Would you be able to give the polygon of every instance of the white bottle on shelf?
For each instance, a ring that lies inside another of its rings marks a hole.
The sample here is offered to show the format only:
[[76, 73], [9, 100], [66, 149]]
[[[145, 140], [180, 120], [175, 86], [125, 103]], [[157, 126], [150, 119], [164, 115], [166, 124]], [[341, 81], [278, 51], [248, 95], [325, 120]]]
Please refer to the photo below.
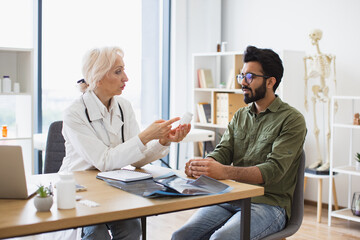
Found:
[[20, 83], [16, 82], [14, 82], [13, 89], [14, 93], [20, 93]]
[[11, 91], [11, 80], [9, 76], [3, 76], [2, 84], [3, 88], [2, 91], [3, 89], [3, 93], [10, 93]]
[[63, 172], [59, 173], [60, 179], [60, 181], [56, 183], [57, 194], [57, 205], [58, 209], [70, 209], [75, 208], [76, 198], [76, 194], [75, 181], [72, 173], [68, 173]]
[[2, 79], [0, 77], [0, 93], [2, 93]]

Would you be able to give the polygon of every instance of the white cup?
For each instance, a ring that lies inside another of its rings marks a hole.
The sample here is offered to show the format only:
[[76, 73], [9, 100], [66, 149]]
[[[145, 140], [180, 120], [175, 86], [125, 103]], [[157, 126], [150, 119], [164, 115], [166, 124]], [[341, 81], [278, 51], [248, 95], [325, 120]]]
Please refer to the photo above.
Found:
[[226, 46], [227, 42], [221, 42], [221, 52], [225, 52], [226, 50]]
[[16, 82], [15, 81], [13, 87], [14, 93], [20, 93], [20, 83]]

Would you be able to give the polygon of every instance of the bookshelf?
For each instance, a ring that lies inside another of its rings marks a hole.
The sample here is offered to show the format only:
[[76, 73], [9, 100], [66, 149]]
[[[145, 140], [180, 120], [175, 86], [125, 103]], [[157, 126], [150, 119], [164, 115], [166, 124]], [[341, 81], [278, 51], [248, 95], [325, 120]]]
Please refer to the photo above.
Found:
[[[360, 217], [353, 215], [351, 209], [351, 204], [353, 193], [360, 191], [358, 184], [356, 184], [360, 175], [360, 171], [355, 168], [355, 153], [360, 151], [358, 146], [360, 125], [353, 125], [353, 119], [354, 113], [358, 113], [360, 110], [360, 96], [333, 96], [331, 103], [331, 134], [330, 151], [330, 179], [337, 173], [347, 176], [347, 186], [344, 186], [345, 190], [347, 187], [347, 208], [335, 211], [331, 208], [332, 204], [332, 200], [331, 196], [332, 192], [332, 181], [329, 182], [329, 192], [328, 225], [331, 226], [331, 221], [333, 217], [344, 219], [357, 222], [360, 222]], [[347, 148], [341, 148], [338, 143], [338, 141], [346, 142]], [[335, 101], [339, 104], [338, 111], [335, 118]], [[345, 137], [340, 140], [339, 135], [344, 134]]]
[[[29, 48], [10, 48], [0, 47], [0, 78], [3, 79], [3, 76], [10, 76], [12, 83], [11, 89], [12, 91], [8, 93], [0, 92], [0, 128], [3, 124], [8, 126], [8, 137], [0, 137], [0, 145], [20, 145], [22, 148], [26, 173], [32, 173], [33, 167], [33, 102], [34, 83], [33, 78], [34, 73], [33, 70], [33, 49]], [[14, 82], [18, 82], [20, 85], [20, 93], [14, 93], [13, 90]]]
[[[215, 140], [213, 144], [214, 147], [220, 139], [220, 137], [227, 127], [227, 124], [229, 120], [236, 111], [239, 108], [246, 105], [243, 101], [243, 93], [240, 86], [236, 81], [236, 75], [239, 74], [243, 66], [243, 52], [212, 52], [208, 53], [199, 53], [193, 54], [192, 62], [193, 96], [193, 102], [194, 122], [193, 127], [196, 129], [205, 129], [215, 131]], [[199, 115], [199, 103], [203, 104], [210, 104], [210, 120], [205, 122], [203, 120], [205, 116]], [[218, 104], [218, 97], [222, 95], [229, 96], [228, 100], [229, 104]], [[219, 112], [223, 107], [225, 112], [228, 112], [226, 120], [219, 122]], [[194, 146], [194, 155], [201, 156], [199, 147], [196, 143]], [[202, 75], [203, 76], [207, 75], [206, 79], [201, 81], [201, 71], [205, 71], [207, 73]], [[212, 82], [210, 85], [208, 79], [209, 73], [211, 74], [210, 78]], [[204, 87], [203, 82], [207, 84], [205, 86], [214, 86], [210, 88]], [[240, 104], [237, 100], [241, 99]]]

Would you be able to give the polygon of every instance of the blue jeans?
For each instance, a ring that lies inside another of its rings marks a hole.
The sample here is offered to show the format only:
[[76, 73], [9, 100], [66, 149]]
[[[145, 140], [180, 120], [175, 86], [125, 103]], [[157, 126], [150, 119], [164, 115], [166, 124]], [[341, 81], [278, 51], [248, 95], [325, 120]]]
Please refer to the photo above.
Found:
[[[110, 222], [105, 224], [94, 225], [85, 227], [82, 228], [82, 232], [81, 236], [83, 240], [108, 240], [113, 239], [120, 240], [138, 240], [140, 237], [142, 232], [141, 229], [141, 224], [140, 219], [129, 219], [131, 220], [126, 220]], [[111, 232], [112, 238], [109, 234], [108, 230], [112, 231]]]
[[[209, 239], [213, 240], [217, 239], [236, 240], [240, 240], [240, 221], [241, 209], [236, 206], [228, 204], [222, 204], [218, 205], [212, 206], [202, 208], [195, 212], [183, 227], [176, 231], [172, 236], [172, 240], [186, 240]], [[250, 237], [251, 240], [260, 239], [266, 236], [279, 231], [285, 227], [286, 221], [286, 214], [284, 209], [280, 207], [263, 204], [257, 204], [251, 203], [251, 210]]]

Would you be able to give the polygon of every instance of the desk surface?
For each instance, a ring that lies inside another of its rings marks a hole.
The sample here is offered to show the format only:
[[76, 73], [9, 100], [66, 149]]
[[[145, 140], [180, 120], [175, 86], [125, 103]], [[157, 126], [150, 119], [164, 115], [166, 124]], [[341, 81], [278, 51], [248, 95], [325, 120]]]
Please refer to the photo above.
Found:
[[[234, 189], [230, 192], [225, 194], [204, 196], [173, 198], [149, 199], [138, 196], [107, 185], [104, 181], [99, 180], [95, 178], [97, 171], [74, 172], [75, 179], [78, 183], [87, 187], [87, 191], [76, 193], [84, 199], [95, 201], [101, 205], [97, 207], [89, 207], [76, 202], [76, 209], [64, 210], [57, 210], [56, 195], [50, 212], [37, 212], [34, 206], [33, 199], [25, 200], [12, 200], [0, 199], [0, 238], [14, 237], [77, 227], [118, 220], [146, 216], [150, 216], [154, 215], [210, 205], [262, 195], [264, 194], [264, 188], [260, 187], [228, 180], [222, 181]], [[50, 182], [54, 183], [59, 179], [57, 174], [32, 175], [31, 182], [47, 184]], [[143, 168], [147, 172], [151, 172], [155, 177], [163, 174], [169, 171], [169, 169], [149, 165]]]

